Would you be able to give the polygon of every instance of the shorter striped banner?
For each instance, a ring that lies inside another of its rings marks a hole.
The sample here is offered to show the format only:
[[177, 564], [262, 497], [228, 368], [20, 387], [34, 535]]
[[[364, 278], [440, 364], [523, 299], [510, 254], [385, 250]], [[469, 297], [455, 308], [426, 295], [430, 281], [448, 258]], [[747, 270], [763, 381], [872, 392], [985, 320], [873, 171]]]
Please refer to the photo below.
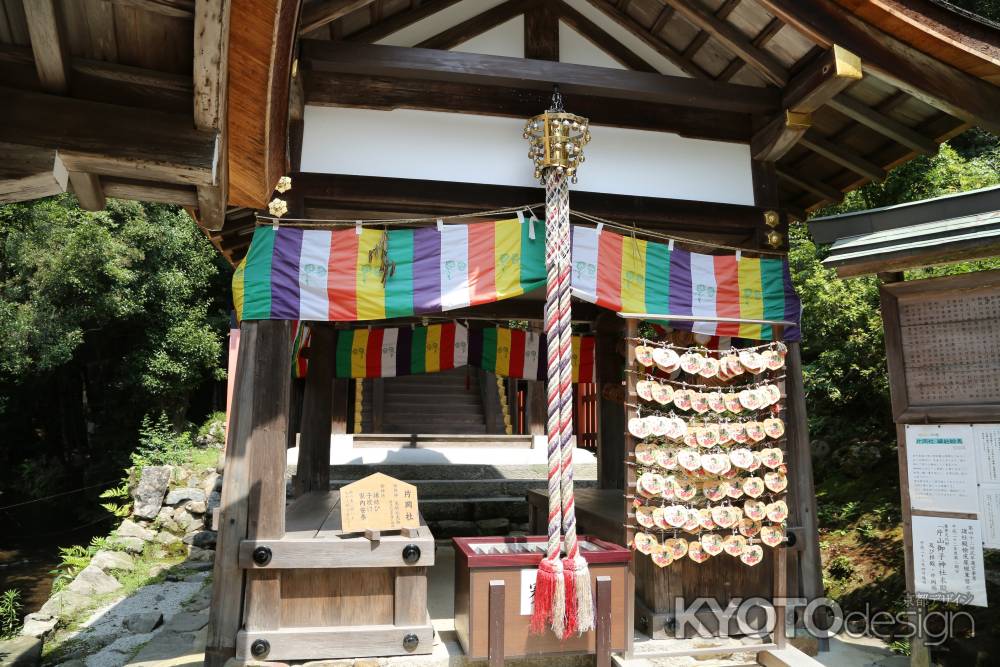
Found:
[[308, 353], [304, 351], [310, 346], [311, 340], [311, 329], [308, 324], [298, 321], [291, 322], [292, 350], [292, 374], [294, 378], [302, 379], [306, 377], [308, 370]]
[[335, 374], [337, 378], [379, 378], [436, 372], [468, 365], [469, 341], [468, 329], [457, 323], [445, 323], [425, 327], [375, 328], [338, 331], [335, 354]]
[[[546, 341], [544, 334], [509, 328], [494, 327], [475, 331], [470, 334], [469, 364], [502, 377], [533, 380], [545, 380], [547, 373], [545, 361]], [[574, 382], [596, 382], [595, 340], [593, 336], [577, 335], [572, 337], [572, 380]]]

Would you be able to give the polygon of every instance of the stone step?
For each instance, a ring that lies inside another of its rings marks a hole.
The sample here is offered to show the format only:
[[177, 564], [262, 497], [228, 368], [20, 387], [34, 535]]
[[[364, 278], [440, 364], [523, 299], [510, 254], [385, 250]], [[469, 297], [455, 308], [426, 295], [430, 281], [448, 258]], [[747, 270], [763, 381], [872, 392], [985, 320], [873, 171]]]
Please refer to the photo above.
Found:
[[390, 433], [405, 434], [409, 434], [414, 432], [415, 428], [420, 428], [420, 430], [431, 430], [446, 434], [476, 434], [485, 435], [487, 432], [485, 425], [481, 423], [478, 424], [466, 422], [452, 423], [443, 423], [437, 422], [430, 424], [424, 424], [416, 425], [412, 423], [401, 424], [383, 423], [382, 430]]
[[[376, 471], [404, 481], [417, 480], [493, 480], [499, 479], [514, 480], [522, 479], [533, 480], [547, 480], [548, 467], [544, 464], [455, 464], [451, 463], [431, 464], [370, 464], [344, 464], [331, 466], [331, 479], [346, 480], [360, 480]], [[595, 462], [574, 465], [574, 477], [576, 481], [597, 480], [597, 467]], [[288, 475], [294, 475], [297, 466], [291, 463], [288, 467]]]
[[[511, 497], [524, 499], [527, 490], [547, 488], [547, 481], [544, 477], [539, 479], [411, 479], [406, 481], [417, 486], [421, 506], [427, 500], [449, 499], [468, 502], [472, 499], [480, 498]], [[591, 488], [596, 486], [596, 480], [584, 480], [574, 480], [576, 488]], [[344, 479], [331, 480], [331, 488], [338, 489], [354, 480]]]
[[[420, 426], [430, 426], [437, 423], [447, 424], [452, 423], [483, 423], [482, 410], [474, 411], [454, 411], [449, 408], [430, 408], [426, 411], [412, 411], [408, 409], [403, 411], [386, 407], [383, 411], [383, 423], [406, 424], [414, 424]], [[427, 428], [422, 428], [420, 432], [432, 432]]]
[[451, 447], [520, 449], [531, 448], [534, 437], [527, 435], [511, 435], [439, 434], [360, 434], [354, 435], [353, 447], [405, 448], [428, 448]]

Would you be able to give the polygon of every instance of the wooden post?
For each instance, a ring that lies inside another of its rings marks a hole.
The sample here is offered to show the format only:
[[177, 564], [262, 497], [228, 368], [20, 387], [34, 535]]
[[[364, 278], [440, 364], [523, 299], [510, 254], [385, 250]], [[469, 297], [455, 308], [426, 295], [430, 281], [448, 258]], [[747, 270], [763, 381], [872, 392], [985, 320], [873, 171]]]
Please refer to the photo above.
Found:
[[331, 420], [330, 430], [331, 434], [348, 434], [348, 417], [351, 406], [350, 402], [351, 398], [350, 386], [351, 380], [347, 379], [335, 378], [332, 383], [332, 397]]
[[618, 351], [624, 325], [621, 319], [611, 312], [601, 313], [596, 322], [595, 359], [597, 367], [597, 438], [598, 484], [601, 489], [625, 489], [625, 467], [624, 434], [626, 430], [625, 413], [620, 402], [605, 397], [604, 388], [621, 388], [622, 358]]
[[[796, 507], [804, 539], [799, 560], [801, 578], [800, 582], [803, 596], [810, 600], [822, 597], [824, 593], [816, 511], [816, 501], [803, 381], [800, 344], [794, 341], [788, 343], [788, 352], [786, 356], [786, 405], [788, 418], [787, 443], [790, 467], [789, 476], [791, 482], [790, 495], [791, 505]], [[828, 640], [822, 639], [820, 643], [821, 650], [828, 650]]]
[[488, 661], [489, 667], [503, 667], [505, 661], [504, 657], [505, 603], [505, 582], [501, 580], [491, 580], [489, 584], [488, 611]]
[[[630, 545], [634, 537], [634, 522], [630, 519], [634, 511], [629, 495], [633, 494], [636, 487], [636, 474], [635, 467], [625, 465], [625, 460], [634, 461], [636, 438], [626, 431], [624, 427], [632, 417], [637, 416], [637, 410], [633, 406], [638, 404], [639, 398], [636, 391], [637, 375], [626, 372], [626, 404], [623, 411], [619, 405], [619, 411], [623, 413], [622, 426], [625, 449], [621, 462], [624, 469], [624, 515], [627, 526], [624, 530], [624, 545]], [[626, 591], [626, 645], [625, 658], [631, 658], [633, 651], [635, 619], [635, 585], [636, 555], [634, 551], [628, 567]], [[626, 323], [626, 350], [625, 369], [634, 368], [635, 360], [635, 339], [638, 334], [638, 320], [628, 319]]]
[[[612, 586], [611, 577], [607, 576], [597, 576], [596, 581], [596, 617], [595, 629], [596, 635], [595, 639], [596, 667], [611, 667], [611, 629], [612, 623], [611, 600], [611, 590]], [[627, 627], [629, 633], [632, 629]]]
[[[288, 323], [276, 321], [254, 321], [242, 323], [230, 430], [228, 437], [210, 611], [205, 659], [205, 667], [219, 667], [235, 654], [235, 643], [243, 612], [243, 573], [238, 564], [239, 543], [249, 535], [252, 526], [253, 534], [270, 536], [275, 530], [274, 514], [279, 513], [282, 532], [284, 516], [284, 464], [290, 378], [290, 340]], [[266, 458], [272, 459], [276, 475], [268, 475], [266, 491], [272, 494], [268, 499], [262, 496]], [[266, 509], [260, 505], [266, 499]]]
[[298, 461], [294, 487], [296, 495], [316, 491], [328, 492], [330, 479], [329, 471], [333, 404], [333, 356], [335, 340], [335, 332], [329, 324], [312, 324], [312, 335], [310, 348], [309, 367], [304, 391]]

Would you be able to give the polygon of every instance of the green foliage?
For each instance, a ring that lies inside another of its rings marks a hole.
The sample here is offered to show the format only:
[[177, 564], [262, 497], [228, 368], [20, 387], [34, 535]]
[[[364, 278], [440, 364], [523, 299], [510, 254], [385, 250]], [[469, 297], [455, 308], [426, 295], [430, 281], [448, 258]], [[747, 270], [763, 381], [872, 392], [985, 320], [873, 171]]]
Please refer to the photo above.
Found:
[[106, 490], [100, 494], [100, 498], [110, 500], [112, 502], [102, 503], [101, 507], [109, 512], [113, 515], [119, 518], [123, 518], [127, 517], [131, 514], [132, 506], [128, 480], [124, 480], [119, 486]]
[[980, 16], [995, 22], [1000, 22], [1000, 0], [947, 0], [952, 4], [961, 8], [979, 15]]
[[194, 446], [190, 433], [185, 431], [179, 433], [172, 427], [164, 413], [160, 414], [154, 421], [148, 415], [144, 416], [139, 431], [139, 445], [131, 455], [132, 465], [139, 469], [145, 466], [166, 465], [182, 465], [190, 460]]
[[906, 656], [911, 656], [911, 643], [909, 639], [898, 639], [889, 643], [888, 647], [891, 652], [897, 655]]
[[836, 580], [844, 580], [849, 578], [854, 574], [855, 570], [854, 566], [850, 559], [846, 556], [838, 556], [831, 561], [827, 569], [829, 575]]
[[19, 591], [14, 589], [7, 589], [0, 596], [0, 639], [9, 639], [16, 636], [21, 626], [21, 614], [22, 604]]
[[[127, 463], [143, 415], [165, 412], [173, 423], [183, 423], [188, 411], [204, 415], [213, 396], [207, 385], [222, 379], [223, 336], [228, 324], [230, 270], [190, 217], [181, 208], [110, 200], [106, 210], [94, 213], [80, 210], [74, 197], [65, 195], [28, 203], [0, 205], [0, 377], [0, 427], [5, 445], [0, 451], [0, 483], [17, 501], [110, 478]], [[96, 509], [95, 493], [71, 498], [73, 509], [65, 514], [67, 522], [94, 519], [75, 508]], [[36, 523], [30, 513], [42, 511], [31, 506], [18, 512], [21, 525]]]
[[88, 566], [96, 552], [103, 550], [114, 550], [114, 546], [109, 544], [106, 537], [94, 537], [88, 546], [75, 545], [68, 547], [59, 547], [60, 563], [49, 573], [54, 575], [52, 587], [53, 593], [57, 592], [70, 583], [80, 571]]

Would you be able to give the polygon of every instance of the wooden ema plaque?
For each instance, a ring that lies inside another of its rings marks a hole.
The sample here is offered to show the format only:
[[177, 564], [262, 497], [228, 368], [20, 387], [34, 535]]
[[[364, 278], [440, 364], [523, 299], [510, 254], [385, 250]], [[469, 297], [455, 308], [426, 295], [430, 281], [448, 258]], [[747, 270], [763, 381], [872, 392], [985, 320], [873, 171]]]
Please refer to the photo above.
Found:
[[376, 473], [341, 488], [340, 495], [341, 528], [344, 533], [372, 531], [393, 531], [419, 528], [419, 518], [417, 488], [413, 485], [397, 480], [382, 473]]

